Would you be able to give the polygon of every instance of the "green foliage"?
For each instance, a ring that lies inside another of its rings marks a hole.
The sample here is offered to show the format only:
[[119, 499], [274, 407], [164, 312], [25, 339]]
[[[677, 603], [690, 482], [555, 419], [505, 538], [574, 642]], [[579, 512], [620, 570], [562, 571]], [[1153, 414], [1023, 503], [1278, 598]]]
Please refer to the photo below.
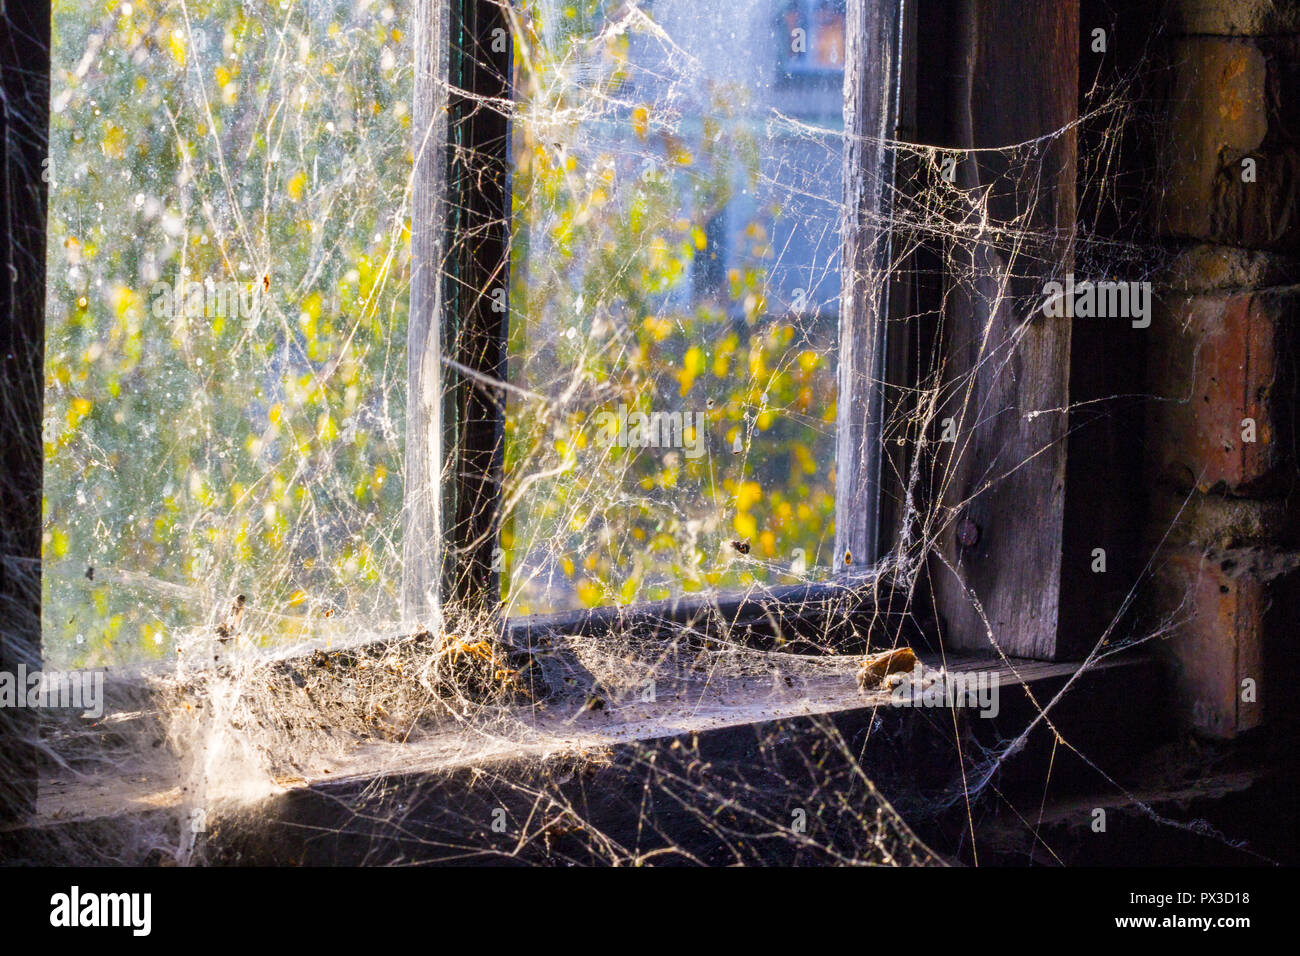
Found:
[[[552, 402], [515, 401], [506, 422], [508, 497], [518, 505], [505, 529], [507, 604], [515, 613], [663, 598], [673, 592], [743, 588], [759, 581], [791, 581], [791, 565], [827, 562], [833, 535], [834, 372], [831, 335], [816, 336], [806, 319], [769, 312], [764, 285], [775, 254], [767, 235], [774, 211], [756, 217], [744, 231], [747, 247], [721, 290], [691, 290], [698, 262], [708, 251], [707, 224], [742, 191], [756, 193], [760, 177], [760, 138], [747, 90], [734, 83], [705, 84], [697, 109], [678, 109], [643, 92], [638, 65], [629, 54], [629, 30], [605, 31], [598, 4], [567, 6], [549, 23], [537, 3], [521, 35], [516, 76], [519, 118], [515, 125], [511, 338], [511, 374]], [[594, 412], [621, 404], [635, 410], [704, 412], [707, 454], [692, 460], [680, 450], [621, 448], [600, 442]], [[742, 556], [729, 542], [750, 538], [749, 556]]]
[[[282, 5], [218, 1], [183, 5], [134, 0], [92, 9], [77, 1], [54, 4], [46, 424], [46, 639], [48, 652], [90, 664], [164, 654], [173, 628], [201, 622], [239, 590], [256, 606], [284, 610], [266, 622], [268, 636], [296, 636], [326, 607], [384, 612], [392, 605], [400, 548], [393, 546], [401, 504], [401, 438], [408, 245], [405, 191], [410, 179], [410, 53], [406, 10], [382, 5], [360, 10], [352, 2]], [[167, 309], [166, 288], [193, 290], [189, 282], [240, 295], [252, 310], [202, 291]]]
[[[282, 642], [338, 627], [380, 627], [398, 616], [406, 363], [412, 67], [408, 4], [114, 1], [100, 6], [57, 0], [54, 13], [47, 333], [45, 598], [47, 654], [68, 666], [118, 663], [167, 655], [184, 628], [212, 623], [236, 592], [248, 594], [253, 640]], [[834, 332], [767, 306], [773, 211], [760, 209], [746, 229], [743, 262], [714, 290], [690, 291], [712, 217], [759, 181], [761, 147], [743, 89], [723, 84], [702, 91], [703, 107], [688, 116], [635, 96], [627, 30], [598, 41], [608, 5], [589, 1], [556, 8], [556, 24], [526, 4], [517, 42], [510, 376], [553, 402], [512, 401], [507, 418], [506, 594], [511, 612], [651, 599], [673, 592], [787, 580], [800, 548], [808, 566], [827, 562], [833, 533]], [[622, 402], [635, 409], [705, 411], [708, 454], [692, 461], [676, 450], [599, 447], [592, 414]], [[579, 63], [599, 68], [596, 83], [572, 79]], [[731, 538], [751, 539], [746, 557], [727, 547]]]

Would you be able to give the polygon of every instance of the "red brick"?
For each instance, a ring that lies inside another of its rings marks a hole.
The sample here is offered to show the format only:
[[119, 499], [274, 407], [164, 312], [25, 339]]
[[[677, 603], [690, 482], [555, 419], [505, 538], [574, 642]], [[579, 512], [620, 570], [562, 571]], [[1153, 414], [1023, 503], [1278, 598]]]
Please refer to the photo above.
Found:
[[[1291, 332], [1300, 295], [1290, 291], [1269, 291], [1225, 297], [1201, 296], [1171, 300], [1152, 323], [1157, 336], [1151, 350], [1149, 383], [1158, 400], [1152, 403], [1148, 437], [1159, 475], [1180, 485], [1237, 494], [1265, 493], [1288, 486], [1295, 474], [1291, 452], [1295, 400], [1294, 377], [1287, 356], [1293, 337]], [[1249, 418], [1256, 420], [1256, 442], [1248, 443], [1242, 440], [1242, 420]]]
[[[1300, 153], [1294, 140], [1295, 89], [1298, 45], [1294, 38], [1190, 37], [1174, 42], [1169, 114], [1162, 168], [1166, 171], [1157, 214], [1158, 228], [1163, 235], [1212, 241], [1249, 248], [1293, 249], [1300, 240], [1300, 203], [1295, 185], [1300, 174]], [[1255, 160], [1255, 182], [1242, 182], [1242, 160]]]
[[[1209, 736], [1230, 737], [1263, 724], [1266, 712], [1271, 716], [1289, 705], [1291, 678], [1279, 667], [1269, 666], [1280, 647], [1287, 657], [1294, 657], [1294, 625], [1280, 619], [1277, 610], [1290, 604], [1286, 597], [1295, 591], [1300, 556], [1261, 549], [1242, 549], [1202, 552], [1182, 548], [1164, 555], [1157, 574], [1160, 609], [1171, 616], [1174, 629], [1166, 645], [1174, 660], [1180, 710], [1186, 722]], [[1242, 701], [1243, 680], [1254, 680], [1256, 696], [1254, 703]]]

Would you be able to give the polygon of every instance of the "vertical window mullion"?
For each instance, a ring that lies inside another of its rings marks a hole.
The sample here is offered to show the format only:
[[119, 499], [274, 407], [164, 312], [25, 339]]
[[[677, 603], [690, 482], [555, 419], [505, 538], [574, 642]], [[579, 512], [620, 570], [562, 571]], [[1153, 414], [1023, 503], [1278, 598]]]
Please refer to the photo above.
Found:
[[501, 485], [504, 397], [493, 384], [504, 379], [506, 354], [509, 185], [509, 104], [512, 50], [505, 12], [495, 0], [418, 0], [416, 7], [415, 158], [412, 205], [412, 281], [408, 347], [407, 474], [403, 586], [404, 617], [410, 623], [429, 623], [437, 618], [440, 604], [491, 606], [500, 590], [494, 555], [499, 527], [498, 498]]
[[445, 194], [450, 41], [448, 8], [442, 0], [416, 0], [413, 18], [415, 61], [413, 100], [411, 231], [411, 281], [407, 338], [408, 362], [403, 520], [402, 617], [409, 626], [435, 623], [439, 602], [438, 570], [441, 565], [442, 510], [441, 506], [442, 432], [442, 276], [445, 244], [443, 227], [447, 206]]
[[509, 130], [508, 113], [512, 51], [505, 13], [495, 0], [461, 0], [453, 5], [451, 66], [452, 86], [449, 103], [450, 147], [448, 152], [449, 250], [444, 277], [443, 354], [453, 360], [444, 364], [444, 448], [446, 452], [443, 492], [444, 542], [441, 577], [444, 601], [490, 607], [499, 592], [498, 562], [492, 559], [497, 547], [503, 444], [504, 394], [491, 384], [505, 378], [508, 301]]
[[850, 0], [847, 13], [844, 94], [845, 102], [843, 284], [840, 312], [838, 370], [839, 391], [836, 448], [836, 571], [849, 571], [877, 560], [883, 550], [881, 521], [882, 437], [886, 405], [884, 390], [890, 348], [886, 340], [888, 303], [889, 233], [887, 219], [893, 152], [884, 146], [893, 129], [899, 76], [901, 3]]

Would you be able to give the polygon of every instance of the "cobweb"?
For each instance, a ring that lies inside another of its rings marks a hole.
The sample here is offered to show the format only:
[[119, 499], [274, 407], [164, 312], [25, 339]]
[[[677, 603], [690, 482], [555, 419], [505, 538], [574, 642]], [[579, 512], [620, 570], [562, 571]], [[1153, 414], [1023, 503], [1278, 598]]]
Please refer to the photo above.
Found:
[[[54, 5], [49, 188], [43, 667], [108, 670], [107, 713], [97, 720], [44, 712], [34, 741], [46, 766], [35, 859], [190, 863], [313, 858], [305, 847], [345, 847], [354, 862], [743, 863], [942, 864], [904, 819], [999, 805], [998, 771], [1036, 729], [1057, 733], [1050, 699], [1034, 700], [1029, 723], [1011, 739], [977, 743], [949, 709], [934, 723], [959, 754], [962, 777], [939, 793], [886, 800], [863, 769], [867, 742], [899, 732], [886, 699], [854, 682], [863, 654], [908, 645], [934, 651], [932, 615], [911, 601], [953, 515], [945, 472], [886, 449], [931, 446], [976, 379], [918, 348], [916, 385], [899, 390], [865, 459], [891, 474], [901, 529], [875, 562], [836, 553], [837, 346], [846, 278], [844, 67], [844, 4], [745, 0], [724, 4], [528, 0], [503, 7], [514, 49], [513, 100], [479, 104], [510, 119], [511, 192], [507, 375], [478, 383], [504, 407], [499, 534], [500, 608], [404, 615], [401, 582], [410, 562], [437, 562], [437, 544], [404, 541], [403, 505], [416, 490], [406, 467], [412, 230], [413, 157], [428, 133], [412, 126], [417, 13], [411, 2], [133, 2]], [[944, 176], [944, 153], [896, 138], [858, 137], [885, 158], [866, 186], [882, 199], [867, 225], [891, 243], [857, 281], [875, 289], [916, 284], [938, 248], [950, 297], [966, 296], [996, 314], [1010, 278], [1044, 248], [1069, 238], [1078, 274], [1149, 279], [1164, 261], [1149, 244], [1036, 232], [1031, 199], [1051, 142], [1086, 126], [1097, 145], [1080, 164], [1081, 188], [1128, 226], [1106, 187], [1137, 109], [1124, 82], [1091, 89], [1081, 124], [999, 148], [1031, 207], [997, 220], [986, 191]], [[596, 629], [528, 616], [686, 597], [700, 609], [686, 617], [663, 604]], [[1107, 628], [1078, 672], [1173, 628], [1175, 619], [1132, 633]], [[808, 605], [744, 618], [737, 601], [803, 586]], [[847, 725], [835, 712], [868, 704], [862, 725]], [[456, 449], [442, 449], [443, 481], [452, 479]], [[901, 328], [926, 315], [890, 315]]]

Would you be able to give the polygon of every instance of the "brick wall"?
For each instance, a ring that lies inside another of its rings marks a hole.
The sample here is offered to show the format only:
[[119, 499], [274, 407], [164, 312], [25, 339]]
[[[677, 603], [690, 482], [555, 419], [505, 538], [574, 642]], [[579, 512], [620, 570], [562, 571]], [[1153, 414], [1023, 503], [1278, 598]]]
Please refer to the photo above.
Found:
[[1300, 363], [1300, 48], [1300, 0], [1177, 0], [1165, 22], [1168, 72], [1163, 85], [1167, 122], [1153, 203], [1158, 234], [1175, 255], [1157, 285], [1158, 307], [1147, 348], [1146, 387], [1152, 397], [1145, 425], [1145, 464], [1150, 498], [1144, 536], [1148, 547], [1160, 547], [1151, 613], [1173, 627], [1165, 648], [1174, 662], [1183, 718], [1204, 733], [1228, 738], [1289, 713], [1300, 650], [1300, 536], [1297, 532], [1297, 367]]

